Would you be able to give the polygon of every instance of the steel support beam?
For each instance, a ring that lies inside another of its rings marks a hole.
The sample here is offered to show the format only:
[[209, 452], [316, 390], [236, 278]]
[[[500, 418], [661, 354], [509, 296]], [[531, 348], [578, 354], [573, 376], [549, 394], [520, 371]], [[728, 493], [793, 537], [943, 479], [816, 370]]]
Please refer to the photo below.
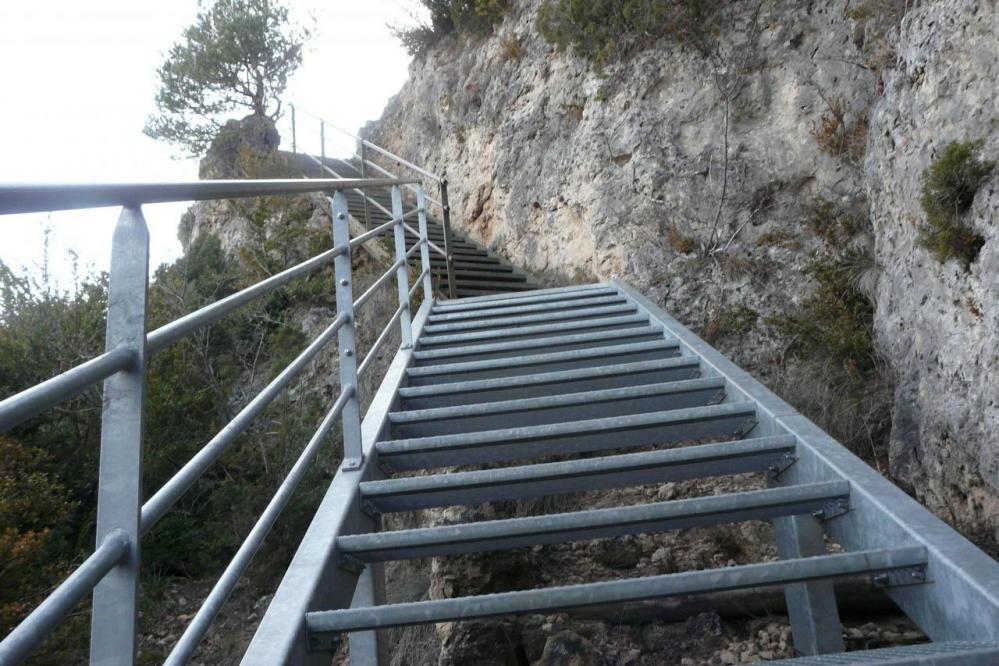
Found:
[[631, 602], [682, 595], [780, 585], [791, 583], [918, 568], [926, 565], [926, 549], [919, 547], [902, 548], [834, 554], [802, 559], [745, 565], [708, 570], [504, 593], [387, 605], [373, 608], [310, 612], [306, 617], [307, 630], [314, 636], [366, 629], [466, 620], [504, 615], [553, 612], [564, 609]]
[[142, 490], [143, 408], [144, 404], [149, 254], [149, 236], [145, 221], [140, 208], [123, 208], [113, 235], [106, 331], [106, 349], [110, 351], [123, 347], [128, 348], [134, 359], [130, 367], [111, 376], [104, 383], [99, 477], [97, 492], [97, 514], [96, 537], [98, 550], [112, 534], [127, 534], [129, 546], [124, 556], [94, 588], [90, 653], [90, 662], [96, 664], [133, 664], [136, 660]]

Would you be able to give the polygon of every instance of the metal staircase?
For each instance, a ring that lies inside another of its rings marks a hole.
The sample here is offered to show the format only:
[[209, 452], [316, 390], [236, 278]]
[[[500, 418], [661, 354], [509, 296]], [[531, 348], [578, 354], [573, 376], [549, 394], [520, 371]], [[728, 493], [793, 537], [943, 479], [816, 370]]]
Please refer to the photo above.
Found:
[[[316, 121], [319, 139], [318, 154], [303, 151], [297, 140], [301, 138], [301, 129], [296, 122], [296, 106], [291, 106], [291, 155], [306, 176], [363, 179], [371, 176], [395, 179], [396, 175], [377, 162], [375, 158], [425, 181], [430, 188], [439, 189], [440, 200], [424, 194], [426, 206], [410, 198], [405, 202], [426, 212], [428, 240], [442, 250], [431, 256], [431, 276], [441, 290], [452, 298], [457, 298], [525, 291], [538, 288], [538, 283], [521, 270], [451, 226], [447, 178], [416, 165], [372, 142], [340, 128], [316, 115], [298, 110], [298, 114], [304, 113]], [[392, 220], [391, 199], [386, 191], [353, 189], [345, 192], [351, 217], [367, 231]], [[327, 128], [333, 129], [354, 143], [354, 150], [341, 148], [347, 155], [346, 159], [327, 157]], [[418, 229], [406, 228], [406, 246], [411, 249], [419, 240]], [[412, 256], [409, 261], [412, 268], [419, 267], [419, 257]], [[416, 188], [409, 184], [405, 192], [415, 194]]]
[[[456, 282], [456, 297], [467, 297], [530, 290], [538, 287], [529, 276], [486, 248], [451, 227], [447, 241], [453, 261], [453, 271]], [[374, 192], [367, 194], [352, 190], [347, 195], [350, 213], [358, 220], [363, 220], [367, 229], [388, 222], [391, 203], [386, 193]], [[342, 178], [363, 178], [358, 165], [359, 158], [351, 161], [327, 158], [326, 162], [331, 172]], [[443, 258], [435, 255], [431, 257], [432, 276], [441, 289], [446, 293], [449, 286], [446, 264]], [[445, 234], [443, 225], [430, 210], [427, 217], [429, 239], [441, 247], [445, 247]], [[406, 235], [407, 248], [411, 248], [419, 240], [417, 235], [408, 231]], [[410, 258], [410, 266], [417, 267], [419, 263], [419, 256]]]
[[[340, 389], [324, 418], [169, 655], [167, 664], [185, 664], [190, 659], [338, 421], [343, 459], [241, 662], [248, 665], [327, 664], [346, 636], [352, 664], [385, 663], [384, 628], [569, 609], [770, 586], [784, 589], [798, 664], [999, 664], [999, 565], [625, 282], [536, 290], [482, 248], [450, 246], [446, 180], [408, 163], [421, 177], [441, 184], [441, 200], [433, 203], [419, 180], [339, 178], [352, 164], [312, 158], [332, 179], [100, 185], [0, 185], [0, 215], [104, 206], [122, 206], [112, 244], [106, 352], [0, 402], [0, 431], [5, 431], [101, 382], [105, 383], [95, 551], [0, 643], [0, 664], [19, 663], [92, 591], [91, 661], [132, 665], [136, 660], [141, 539], [312, 360], [322, 353], [336, 353]], [[261, 296], [332, 265], [336, 313], [333, 321], [164, 484], [147, 498], [141, 486], [143, 398], [148, 358]], [[303, 194], [329, 194], [330, 249], [152, 331], [146, 331], [149, 238], [141, 208], [144, 203]], [[384, 605], [382, 566], [386, 561], [459, 555], [744, 521], [771, 521], [780, 559], [716, 569]], [[524, 499], [734, 474], [756, 474], [757, 490], [688, 499], [415, 529], [382, 531], [382, 516], [393, 512]], [[859, 575], [883, 590], [932, 642], [845, 654], [833, 580]], [[394, 281], [399, 305], [362, 359], [358, 358], [355, 311]], [[352, 250], [389, 233], [394, 243], [386, 271], [355, 298]], [[399, 346], [361, 421], [361, 380], [395, 338]], [[497, 290], [505, 293], [441, 300], [432, 283], [460, 266], [468, 269], [446, 286], [463, 294]], [[439, 228], [427, 218], [431, 202], [443, 211]], [[359, 217], [368, 217], [368, 230], [354, 231]]]
[[[243, 663], [261, 664], [317, 658], [349, 634], [351, 663], [377, 663], [377, 629], [415, 624], [458, 621], [766, 586], [784, 586], [797, 652], [814, 656], [787, 663], [999, 664], [999, 565], [625, 283], [602, 284], [434, 303], [415, 318], [414, 350], [402, 350], [365, 420], [365, 461], [357, 488], [341, 496], [341, 511], [319, 512], [310, 530]], [[377, 605], [377, 566], [385, 561], [456, 555], [745, 521], [772, 521], [781, 560], [702, 571], [390, 605]], [[754, 472], [767, 480], [761, 490], [639, 505], [397, 531], [376, 531], [382, 514]], [[859, 575], [870, 576], [933, 641], [929, 644], [845, 654], [832, 580]], [[359, 574], [361, 585], [351, 607], [343, 594], [339, 605], [302, 599], [301, 582], [321, 575], [329, 585], [350, 585]], [[294, 613], [303, 613], [308, 653], [278, 636], [296, 635]], [[445, 468], [484, 465], [489, 469], [454, 472]], [[530, 462], [554, 456], [575, 456], [558, 462]], [[362, 516], [367, 529], [358, 529], [351, 515]], [[317, 569], [315, 554], [329, 552]]]

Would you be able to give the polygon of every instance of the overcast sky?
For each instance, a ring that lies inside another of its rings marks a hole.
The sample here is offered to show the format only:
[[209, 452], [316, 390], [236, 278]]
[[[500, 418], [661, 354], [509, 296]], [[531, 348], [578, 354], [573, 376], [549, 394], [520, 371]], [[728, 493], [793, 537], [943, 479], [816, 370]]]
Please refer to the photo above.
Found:
[[[154, 109], [155, 73], [166, 52], [196, 15], [198, 0], [33, 0], [29, 2], [0, 1], [0, 84], [4, 93], [0, 111], [0, 182], [99, 182], [196, 180], [197, 161], [172, 159], [178, 150], [142, 135], [143, 122]], [[396, 93], [406, 78], [409, 58], [388, 31], [387, 24], [409, 23], [419, 6], [416, 0], [285, 0], [295, 17], [315, 22], [315, 34], [306, 49], [303, 65], [290, 84], [285, 99], [352, 131], [379, 115], [389, 97]], [[106, 271], [116, 210], [102, 209], [37, 215], [0, 216], [0, 258], [13, 267], [37, 271], [42, 259], [43, 228], [51, 228], [51, 267], [64, 285], [70, 274], [65, 252], [71, 248], [79, 254], [82, 266]], [[144, 207], [151, 234], [151, 263], [153, 267], [180, 255], [175, 227], [187, 204], [158, 204]], [[299, 123], [300, 134], [319, 131], [303, 117]], [[350, 89], [349, 100], [341, 92]]]

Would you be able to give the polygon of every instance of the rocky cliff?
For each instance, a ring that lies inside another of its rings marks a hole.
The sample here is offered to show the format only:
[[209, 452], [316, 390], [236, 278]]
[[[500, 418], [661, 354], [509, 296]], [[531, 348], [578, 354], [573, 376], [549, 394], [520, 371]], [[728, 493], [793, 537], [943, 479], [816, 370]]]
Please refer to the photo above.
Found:
[[[999, 208], [999, 179], [994, 172], [978, 189], [964, 222], [984, 245], [971, 263], [941, 260], [919, 242], [927, 221], [921, 202], [925, 171], [952, 141], [971, 142], [986, 160], [999, 149], [999, 111], [994, 90], [999, 70], [999, 11], [994, 1], [951, 0], [917, 3], [889, 0], [810, 2], [777, 1], [720, 3], [704, 41], [666, 35], [600, 67], [543, 39], [536, 24], [541, 0], [516, 0], [488, 37], [451, 35], [412, 61], [409, 81], [365, 132], [373, 141], [450, 177], [455, 225], [547, 283], [560, 284], [624, 277], [744, 366], [977, 543], [995, 553], [999, 542], [999, 389], [991, 371], [997, 360], [999, 243], [992, 222]], [[714, 611], [679, 624], [663, 623], [661, 606], [650, 618], [558, 616], [447, 626], [398, 636], [395, 663], [732, 663], [788, 654], [780, 625], [729, 624]], [[768, 556], [768, 535], [742, 529], [569, 546], [501, 557], [434, 561], [394, 573], [397, 600], [475, 593], [560, 582], [613, 577], [623, 570], [653, 573]], [[627, 493], [609, 493], [544, 507], [516, 507], [521, 513], [633, 502]], [[510, 515], [511, 506], [423, 517], [433, 523]], [[637, 490], [667, 497], [718, 492], [708, 484], [677, 487]], [[882, 628], [848, 629], [859, 645], [875, 646]], [[698, 653], [689, 638], [703, 639]]]
[[[997, 354], [996, 245], [990, 221], [999, 205], [994, 176], [976, 196], [970, 222], [986, 239], [980, 255], [967, 271], [956, 261], [941, 263], [915, 241], [924, 216], [919, 204], [923, 171], [949, 141], [984, 140], [983, 154], [994, 154], [999, 143], [994, 85], [999, 57], [999, 17], [994, 1], [944, 0], [910, 8], [903, 2], [732, 2], [719, 11], [710, 45], [667, 37], [599, 70], [584, 58], [548, 43], [537, 30], [538, 0], [515, 2], [489, 38], [450, 37], [413, 61], [408, 82], [367, 132], [378, 143], [451, 176], [456, 225], [550, 283], [582, 282], [622, 275], [783, 394], [972, 538], [994, 548], [999, 512], [999, 440], [995, 433], [997, 387], [989, 369]], [[821, 301], [855, 288], [838, 313], [821, 311]], [[809, 321], [821, 323], [816, 344], [800, 346]], [[832, 330], [856, 314], [856, 325]]]

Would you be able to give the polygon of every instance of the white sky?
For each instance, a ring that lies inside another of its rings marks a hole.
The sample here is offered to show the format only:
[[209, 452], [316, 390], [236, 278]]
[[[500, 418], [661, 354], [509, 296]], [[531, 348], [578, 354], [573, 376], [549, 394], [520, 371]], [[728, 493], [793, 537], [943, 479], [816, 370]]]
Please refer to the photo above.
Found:
[[[166, 52], [196, 15], [198, 0], [0, 0], [0, 138], [0, 182], [107, 182], [196, 180], [198, 161], [171, 159], [179, 151], [167, 144], [151, 140], [141, 133], [147, 116], [154, 111], [155, 73]], [[377, 118], [389, 97], [397, 92], [406, 78], [409, 59], [385, 25], [410, 22], [419, 7], [415, 0], [285, 0], [295, 18], [315, 21], [315, 34], [307, 47], [303, 66], [290, 83], [285, 99], [353, 132], [368, 120]], [[0, 258], [14, 268], [37, 272], [41, 263], [44, 227], [51, 227], [51, 269], [64, 287], [70, 275], [66, 250], [78, 252], [82, 266], [107, 271], [110, 240], [117, 209], [101, 209], [36, 215], [0, 216]], [[143, 207], [151, 233], [151, 267], [173, 259], [181, 252], [176, 236], [177, 222], [188, 204], [162, 204]], [[299, 144], [306, 143], [309, 132], [318, 136], [317, 124], [299, 116]], [[282, 147], [291, 147], [288, 132], [282, 131]], [[329, 130], [326, 137], [331, 145], [335, 137]]]

